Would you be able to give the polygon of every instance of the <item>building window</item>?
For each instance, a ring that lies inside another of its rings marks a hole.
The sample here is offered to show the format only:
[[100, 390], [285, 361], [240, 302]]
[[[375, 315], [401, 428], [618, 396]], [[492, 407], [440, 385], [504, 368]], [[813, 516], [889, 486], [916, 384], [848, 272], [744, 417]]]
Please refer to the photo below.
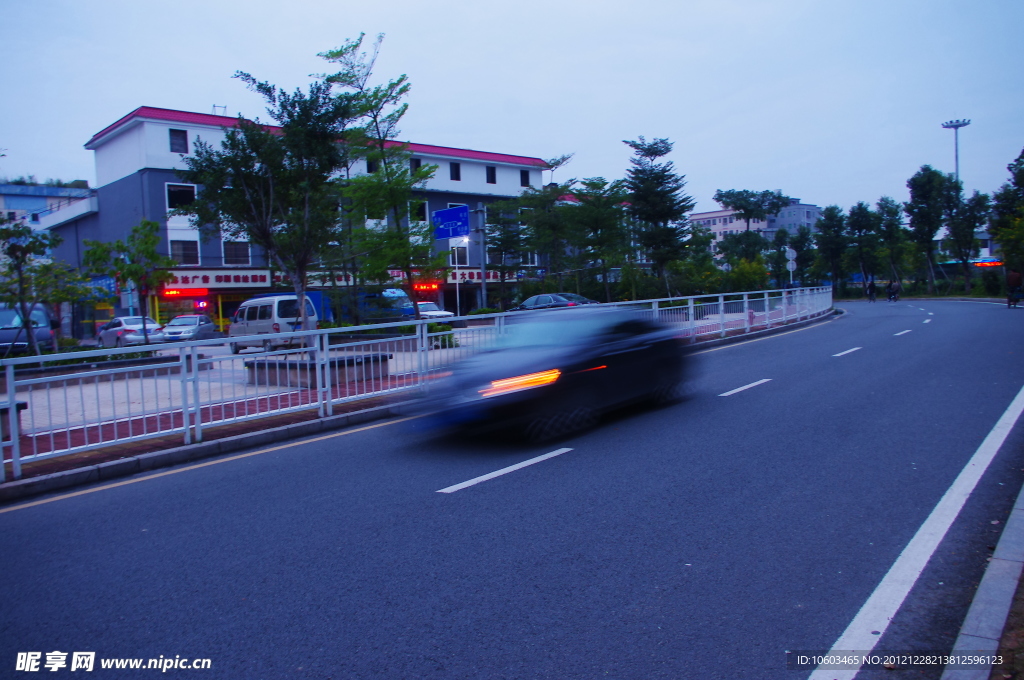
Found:
[[39, 214], [37, 213], [32, 213], [30, 216], [30, 221], [34, 223], [38, 223], [39, 221]]
[[538, 257], [536, 252], [526, 252], [520, 254], [520, 264], [523, 266], [538, 266]]
[[529, 187], [530, 183], [529, 170], [520, 170], [520, 182], [522, 187]]
[[7, 219], [12, 221], [16, 219], [16, 212], [12, 211], [8, 211], [7, 214]]
[[491, 184], [496, 184], [496, 166], [486, 166], [486, 183]]
[[171, 258], [175, 260], [179, 265], [199, 265], [199, 245], [197, 241], [170, 241], [171, 251]]
[[422, 160], [418, 158], [411, 158], [409, 162], [411, 171], [415, 171], [421, 168], [422, 164]]
[[377, 172], [379, 168], [379, 164], [377, 160], [367, 159], [366, 163], [367, 167], [367, 172], [371, 174]]
[[185, 154], [189, 153], [188, 146], [188, 134], [186, 130], [169, 129], [169, 135], [170, 151], [174, 153], [180, 153]]
[[248, 242], [223, 242], [224, 262], [225, 265], [250, 265], [250, 248]]
[[427, 205], [425, 201], [416, 202], [411, 205], [410, 216], [413, 221], [423, 222], [427, 222]]
[[449, 249], [449, 266], [468, 266], [468, 248], [465, 246], [456, 246]]
[[186, 207], [195, 201], [195, 185], [167, 184], [167, 207], [169, 211], [177, 208]]
[[450, 162], [450, 179], [453, 181], [461, 181], [461, 164], [457, 162]]

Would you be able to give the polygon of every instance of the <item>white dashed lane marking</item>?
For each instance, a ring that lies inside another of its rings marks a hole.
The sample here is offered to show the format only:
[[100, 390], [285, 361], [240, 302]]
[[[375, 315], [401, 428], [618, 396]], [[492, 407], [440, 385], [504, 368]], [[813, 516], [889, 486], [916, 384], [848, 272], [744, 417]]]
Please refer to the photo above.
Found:
[[437, 491], [448, 494], [509, 473], [573, 450], [572, 448], [561, 448], [543, 455], [532, 458], [522, 462], [469, 480]]
[[899, 336], [912, 332], [911, 330], [904, 330], [904, 331], [894, 334], [895, 336]]
[[730, 396], [737, 393], [768, 382], [772, 379], [763, 379], [718, 395], [723, 397]]
[[840, 357], [862, 349], [862, 347], [857, 347], [832, 355], [834, 357]]

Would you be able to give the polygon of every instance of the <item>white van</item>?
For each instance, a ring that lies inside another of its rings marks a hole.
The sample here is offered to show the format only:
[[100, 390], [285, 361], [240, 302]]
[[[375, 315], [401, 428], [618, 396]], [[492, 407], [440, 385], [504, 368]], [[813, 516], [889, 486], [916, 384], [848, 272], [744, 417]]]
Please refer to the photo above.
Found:
[[[301, 319], [297, 302], [297, 295], [276, 295], [251, 299], [243, 302], [231, 319], [228, 331], [229, 338], [240, 338], [230, 343], [231, 352], [237, 354], [243, 347], [262, 346], [263, 350], [268, 352], [279, 346], [302, 346], [304, 342], [303, 338], [263, 339], [258, 336], [285, 332], [292, 330], [300, 330]], [[319, 319], [311, 301], [306, 297], [307, 324], [305, 330], [313, 330], [318, 328]]]

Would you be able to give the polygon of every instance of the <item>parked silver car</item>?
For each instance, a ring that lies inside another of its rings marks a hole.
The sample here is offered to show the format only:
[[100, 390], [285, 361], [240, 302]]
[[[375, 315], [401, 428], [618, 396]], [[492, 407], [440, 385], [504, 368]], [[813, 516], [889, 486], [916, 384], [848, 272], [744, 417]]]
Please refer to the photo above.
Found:
[[[116, 317], [106, 324], [100, 327], [97, 337], [97, 347], [118, 347], [145, 343], [145, 337], [143, 331], [143, 316], [127, 316], [125, 317]], [[163, 343], [165, 338], [162, 328], [153, 318], [145, 317], [145, 332], [150, 343]]]
[[197, 314], [178, 315], [170, 320], [163, 329], [165, 341], [204, 340], [220, 337], [215, 324], [208, 316]]

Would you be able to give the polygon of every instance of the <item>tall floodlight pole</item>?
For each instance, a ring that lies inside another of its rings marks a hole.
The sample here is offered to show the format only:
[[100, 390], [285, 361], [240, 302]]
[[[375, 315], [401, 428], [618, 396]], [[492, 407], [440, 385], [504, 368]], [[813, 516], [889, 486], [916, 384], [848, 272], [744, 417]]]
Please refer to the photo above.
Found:
[[946, 129], [954, 129], [955, 141], [955, 175], [958, 182], [959, 180], [959, 167], [958, 144], [958, 134], [959, 128], [964, 127], [970, 124], [971, 120], [951, 120], [942, 124], [942, 127]]

